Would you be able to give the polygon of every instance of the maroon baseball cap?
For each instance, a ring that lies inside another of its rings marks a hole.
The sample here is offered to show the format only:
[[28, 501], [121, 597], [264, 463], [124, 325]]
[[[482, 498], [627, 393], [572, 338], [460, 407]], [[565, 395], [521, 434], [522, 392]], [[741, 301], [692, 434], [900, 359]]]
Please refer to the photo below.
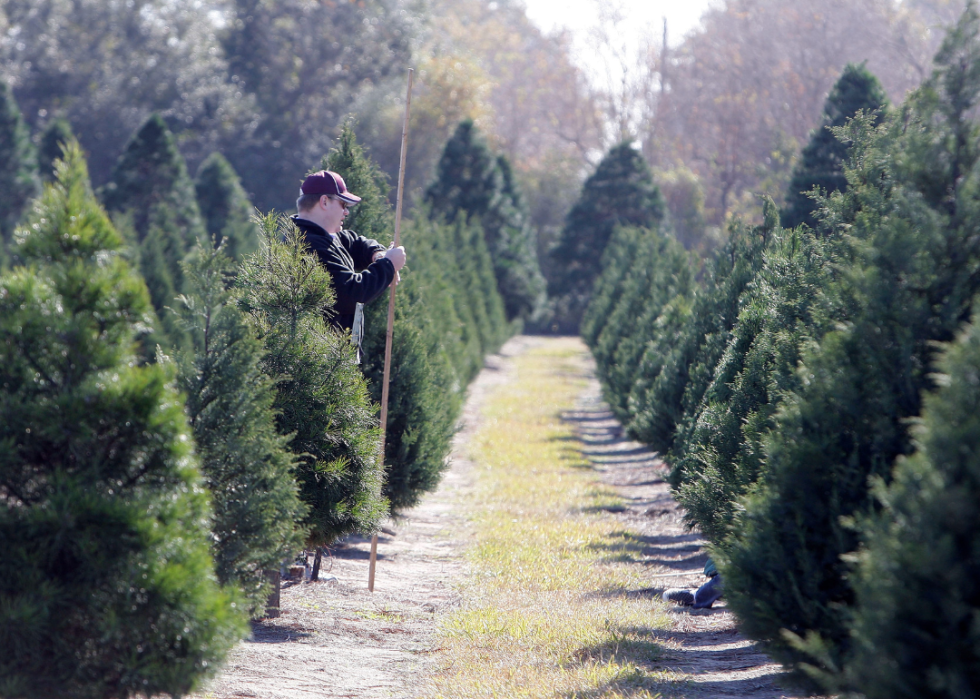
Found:
[[349, 192], [343, 179], [339, 174], [328, 170], [321, 170], [310, 175], [305, 179], [301, 187], [302, 195], [314, 194], [327, 195], [336, 197], [350, 204], [360, 203], [361, 198]]

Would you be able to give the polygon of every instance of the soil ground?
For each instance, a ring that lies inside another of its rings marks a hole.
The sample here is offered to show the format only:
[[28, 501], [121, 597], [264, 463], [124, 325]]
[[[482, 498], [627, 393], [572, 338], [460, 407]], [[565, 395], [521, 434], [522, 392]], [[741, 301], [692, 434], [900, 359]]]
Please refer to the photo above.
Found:
[[[374, 593], [367, 591], [369, 539], [354, 536], [334, 547], [323, 565], [320, 583], [286, 581], [281, 594], [281, 617], [254, 622], [251, 636], [234, 650], [222, 671], [195, 697], [211, 699], [250, 697], [269, 699], [308, 697], [410, 698], [418, 695], [439, 663], [438, 620], [460, 603], [457, 583], [467, 574], [463, 553], [467, 543], [464, 513], [460, 511], [461, 495], [471, 488], [472, 464], [465, 459], [467, 441], [481, 423], [481, 407], [489, 390], [512, 379], [509, 360], [533, 346], [553, 340], [521, 336], [511, 340], [488, 364], [471, 387], [448, 470], [438, 491], [426, 497], [421, 505], [389, 523], [379, 538], [379, 556]], [[598, 477], [617, 490], [626, 504], [614, 512], [643, 544], [633, 555], [648, 569], [650, 586], [635, 593], [656, 599], [666, 587], [694, 587], [703, 581], [701, 573], [705, 560], [700, 537], [683, 527], [682, 512], [670, 494], [663, 463], [641, 445], [624, 439], [619, 424], [601, 401], [598, 383], [592, 378], [577, 404], [561, 416], [576, 426], [581, 448], [593, 464]], [[665, 650], [656, 662], [672, 678], [661, 690], [665, 697], [779, 699], [799, 696], [778, 688], [781, 669], [738, 633], [733, 618], [722, 602], [707, 610], [672, 607], [673, 628], [656, 633]]]

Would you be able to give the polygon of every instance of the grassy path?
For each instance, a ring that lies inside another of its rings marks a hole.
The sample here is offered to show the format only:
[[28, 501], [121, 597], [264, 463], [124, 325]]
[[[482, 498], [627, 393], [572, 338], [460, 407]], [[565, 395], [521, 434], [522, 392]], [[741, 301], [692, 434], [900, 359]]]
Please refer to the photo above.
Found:
[[652, 697], [781, 699], [792, 696], [777, 685], [781, 670], [740, 634], [723, 602], [712, 609], [696, 611], [664, 604], [659, 597], [665, 586], [697, 586], [705, 559], [700, 536], [685, 529], [681, 512], [663, 479], [665, 465], [641, 445], [624, 439], [618, 424], [601, 401], [589, 353], [577, 338], [523, 338], [526, 347], [504, 365], [506, 372], [482, 398], [478, 428], [465, 439], [470, 484], [454, 505], [467, 514], [466, 573], [458, 584], [460, 607], [441, 616], [437, 635], [440, 647], [437, 669], [423, 695], [425, 699], [483, 697], [647, 698]]
[[699, 536], [684, 529], [681, 513], [663, 479], [664, 465], [646, 449], [621, 437], [619, 425], [602, 403], [585, 346], [575, 338], [518, 338], [511, 339], [501, 356], [493, 357], [470, 390], [451, 465], [439, 489], [392, 523], [381, 536], [375, 593], [366, 591], [369, 538], [351, 537], [333, 547], [320, 583], [290, 581], [284, 584], [281, 617], [254, 622], [251, 636], [239, 644], [217, 677], [194, 696], [200, 699], [296, 699], [300, 697], [349, 697], [358, 699], [529, 698], [579, 699], [602, 697], [713, 699], [779, 699], [786, 696], [774, 683], [779, 669], [736, 632], [734, 620], [723, 606], [697, 611], [665, 605], [658, 597], [665, 586], [697, 585], [705, 558]]
[[471, 570], [461, 588], [462, 606], [442, 620], [441, 635], [445, 651], [429, 697], [653, 697], [668, 675], [651, 667], [662, 651], [652, 634], [672, 624], [663, 603], [634, 592], [645, 587], [645, 566], [632, 557], [637, 543], [614, 513], [625, 507], [614, 490], [598, 481], [595, 471], [577, 447], [574, 423], [560, 419], [562, 412], [571, 409], [586, 386], [589, 369], [581, 342], [575, 339], [540, 340], [512, 361], [512, 376], [485, 399], [482, 427], [470, 439], [468, 456], [474, 463], [474, 487], [463, 506], [468, 511], [472, 540], [466, 554]]

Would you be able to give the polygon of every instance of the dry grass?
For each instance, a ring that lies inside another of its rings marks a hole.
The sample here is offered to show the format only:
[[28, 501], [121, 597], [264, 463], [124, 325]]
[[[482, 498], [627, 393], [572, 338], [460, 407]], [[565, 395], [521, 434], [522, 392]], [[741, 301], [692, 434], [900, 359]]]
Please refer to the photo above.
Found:
[[660, 651], [651, 632], [670, 626], [662, 602], [627, 594], [643, 586], [641, 565], [629, 562], [635, 543], [606, 508], [621, 505], [616, 495], [598, 482], [594, 471], [577, 451], [571, 426], [560, 421], [560, 412], [571, 408], [586, 382], [581, 343], [573, 340], [539, 347], [516, 359], [516, 380], [506, 382], [486, 403], [483, 425], [471, 441], [470, 457], [476, 463], [477, 486], [468, 506], [472, 541], [467, 553], [470, 571], [461, 590], [461, 609], [447, 616], [440, 630], [445, 661], [425, 697], [652, 697], [669, 677], [653, 668]]

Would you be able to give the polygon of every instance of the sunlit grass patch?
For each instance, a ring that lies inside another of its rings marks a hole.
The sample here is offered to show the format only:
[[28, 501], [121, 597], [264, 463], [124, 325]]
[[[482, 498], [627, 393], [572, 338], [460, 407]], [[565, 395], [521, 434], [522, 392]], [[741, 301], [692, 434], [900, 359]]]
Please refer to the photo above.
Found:
[[653, 634], [670, 625], [661, 602], [625, 593], [644, 587], [642, 565], [633, 561], [641, 545], [612, 513], [623, 506], [613, 490], [599, 483], [575, 445], [573, 428], [558, 417], [571, 407], [584, 385], [583, 345], [575, 340], [548, 343], [517, 359], [517, 378], [499, 388], [485, 406], [483, 426], [469, 444], [478, 475], [475, 491], [467, 505], [473, 542], [467, 553], [471, 572], [463, 586], [461, 609], [445, 618], [440, 631], [445, 660], [427, 695], [433, 697], [655, 697], [666, 676], [655, 667], [660, 648]]

